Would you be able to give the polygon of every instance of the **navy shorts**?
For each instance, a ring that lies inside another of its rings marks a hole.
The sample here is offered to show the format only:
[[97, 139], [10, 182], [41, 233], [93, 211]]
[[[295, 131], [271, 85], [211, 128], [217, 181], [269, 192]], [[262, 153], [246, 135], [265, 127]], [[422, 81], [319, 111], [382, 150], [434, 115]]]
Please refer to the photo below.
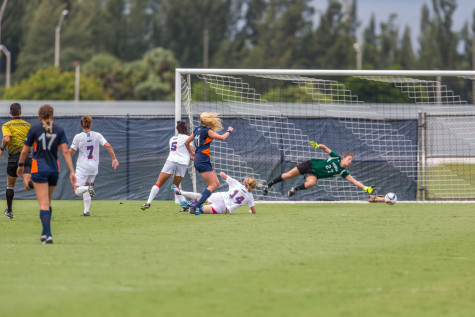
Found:
[[198, 160], [195, 156], [194, 165], [196, 169], [199, 173], [205, 173], [203, 172], [213, 171], [213, 170], [209, 157], [202, 159], [204, 158], [198, 158]]
[[56, 186], [58, 181], [59, 173], [57, 172], [38, 172], [32, 174], [32, 181], [38, 183], [48, 183], [49, 186]]

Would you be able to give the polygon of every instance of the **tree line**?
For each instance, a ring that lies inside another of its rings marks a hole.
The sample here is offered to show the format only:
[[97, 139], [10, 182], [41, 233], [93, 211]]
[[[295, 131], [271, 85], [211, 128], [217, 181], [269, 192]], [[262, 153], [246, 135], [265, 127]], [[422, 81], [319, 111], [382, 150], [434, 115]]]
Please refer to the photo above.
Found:
[[[457, 0], [432, 0], [421, 7], [418, 49], [414, 50], [411, 39], [413, 30], [406, 26], [399, 30], [396, 14], [391, 14], [387, 21], [378, 21], [374, 15], [369, 21], [360, 21], [357, 15], [358, 0], [328, 0], [326, 9], [317, 12], [311, 0], [47, 0], [15, 0], [7, 3], [1, 25], [0, 41], [11, 53], [11, 89], [0, 88], [3, 99], [72, 99], [71, 85], [64, 79], [72, 76], [75, 61], [81, 62], [81, 87], [90, 87], [89, 91], [81, 94], [81, 99], [138, 100], [165, 100], [173, 98], [175, 67], [318, 69], [356, 69], [357, 61], [354, 43], [358, 42], [362, 57], [362, 69], [472, 69], [472, 40], [475, 35], [475, 9], [471, 21], [466, 21], [461, 30], [454, 30], [453, 15], [457, 5]], [[63, 10], [68, 10], [61, 27], [60, 68], [53, 67], [55, 44], [55, 30]], [[6, 62], [3, 54], [0, 63], [0, 85], [5, 83]]]

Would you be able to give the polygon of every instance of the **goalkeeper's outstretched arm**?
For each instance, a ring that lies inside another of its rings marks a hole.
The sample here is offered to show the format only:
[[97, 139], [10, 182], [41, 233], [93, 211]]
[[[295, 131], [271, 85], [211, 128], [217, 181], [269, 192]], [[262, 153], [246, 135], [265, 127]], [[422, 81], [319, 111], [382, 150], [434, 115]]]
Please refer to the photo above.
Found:
[[310, 146], [311, 146], [315, 149], [319, 148], [321, 149], [328, 154], [332, 153], [331, 152], [331, 149], [330, 149], [326, 146], [322, 144], [319, 144], [314, 141], [310, 141]]
[[347, 180], [359, 188], [363, 189], [364, 190], [370, 194], [372, 193], [374, 189], [373, 186], [366, 186], [360, 182], [358, 181], [350, 175], [348, 175], [345, 179]]

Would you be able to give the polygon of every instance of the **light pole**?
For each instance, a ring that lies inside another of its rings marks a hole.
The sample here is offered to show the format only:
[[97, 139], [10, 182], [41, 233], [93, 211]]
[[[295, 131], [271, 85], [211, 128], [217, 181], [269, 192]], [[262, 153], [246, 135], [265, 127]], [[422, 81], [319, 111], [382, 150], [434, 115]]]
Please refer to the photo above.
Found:
[[10, 88], [10, 73], [11, 59], [11, 55], [7, 48], [3, 45], [2, 46], [1, 33], [1, 26], [5, 10], [8, 0], [4, 0], [0, 9], [0, 50], [4, 52], [6, 56], [7, 61], [6, 72], [6, 88]]
[[359, 42], [360, 41], [358, 41], [353, 44], [353, 49], [355, 50], [356, 54], [356, 69], [361, 70], [362, 68], [362, 57], [361, 46]]
[[6, 68], [6, 83], [5, 81], [6, 88], [9, 88], [10, 86], [10, 81], [11, 63], [11, 55], [6, 46], [2, 45], [0, 45], [0, 50], [4, 52], [6, 56], [7, 63]]
[[59, 62], [60, 42], [60, 36], [61, 26], [63, 22], [64, 18], [68, 13], [68, 10], [63, 10], [61, 13], [61, 15], [58, 24], [56, 28], [55, 37], [55, 52], [54, 65], [55, 67], [59, 67]]

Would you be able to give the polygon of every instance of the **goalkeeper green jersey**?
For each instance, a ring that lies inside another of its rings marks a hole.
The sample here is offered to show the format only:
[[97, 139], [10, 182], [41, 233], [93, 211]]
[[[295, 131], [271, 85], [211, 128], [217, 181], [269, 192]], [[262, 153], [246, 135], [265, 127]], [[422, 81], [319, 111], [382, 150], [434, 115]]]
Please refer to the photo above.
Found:
[[10, 141], [8, 145], [8, 155], [14, 155], [20, 153], [23, 147], [27, 134], [30, 129], [30, 124], [23, 120], [18, 118], [15, 118], [3, 124], [2, 129], [3, 137], [10, 136]]
[[341, 160], [342, 158], [336, 153], [332, 151], [329, 155], [331, 156], [327, 159], [316, 159], [312, 158], [311, 163], [312, 171], [316, 174], [318, 179], [322, 178], [326, 178], [334, 176], [339, 175], [344, 178], [350, 175], [348, 171], [340, 166]]

